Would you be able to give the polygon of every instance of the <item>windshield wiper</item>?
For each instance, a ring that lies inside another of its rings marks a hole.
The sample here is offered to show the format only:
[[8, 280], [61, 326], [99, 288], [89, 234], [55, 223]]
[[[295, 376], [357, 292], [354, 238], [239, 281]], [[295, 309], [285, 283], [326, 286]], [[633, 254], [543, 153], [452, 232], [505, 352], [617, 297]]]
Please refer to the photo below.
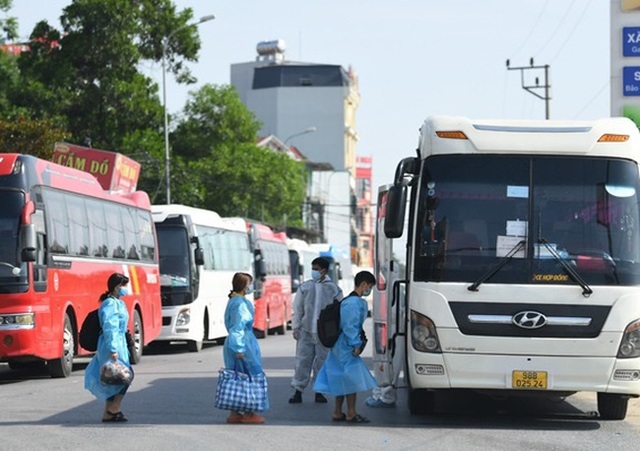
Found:
[[583, 290], [582, 295], [588, 298], [593, 292], [593, 291], [584, 280], [558, 253], [553, 246], [550, 245], [547, 240], [543, 237], [539, 237], [538, 242], [543, 244], [550, 253], [560, 264], [574, 282], [580, 285]]
[[499, 271], [514, 257], [516, 253], [523, 249], [526, 243], [525, 238], [516, 244], [496, 265], [483, 275], [471, 285], [468, 288], [469, 291], [478, 291], [478, 287], [483, 283], [488, 280], [492, 277]]

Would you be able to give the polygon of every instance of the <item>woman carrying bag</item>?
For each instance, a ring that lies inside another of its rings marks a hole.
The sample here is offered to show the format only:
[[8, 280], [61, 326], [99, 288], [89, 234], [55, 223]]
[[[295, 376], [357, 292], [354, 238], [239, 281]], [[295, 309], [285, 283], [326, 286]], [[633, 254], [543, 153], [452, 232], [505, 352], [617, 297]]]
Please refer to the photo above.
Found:
[[121, 411], [121, 403], [133, 377], [133, 373], [129, 360], [129, 354], [127, 346], [126, 334], [129, 320], [129, 315], [125, 304], [120, 298], [128, 293], [126, 286], [129, 282], [129, 278], [122, 274], [114, 273], [109, 278], [107, 282], [108, 290], [101, 295], [98, 314], [102, 330], [98, 338], [98, 343], [96, 352], [85, 371], [85, 386], [97, 399], [106, 401], [102, 418], [102, 422], [125, 422], [128, 420]]
[[[253, 333], [254, 311], [254, 305], [245, 296], [253, 292], [253, 279], [251, 275], [246, 273], [235, 273], [232, 282], [233, 289], [230, 293], [224, 316], [225, 324], [228, 334], [224, 344], [223, 351], [224, 363], [226, 368], [220, 372], [216, 397], [216, 407], [232, 410], [226, 421], [231, 424], [260, 424], [265, 422], [265, 417], [256, 413], [268, 410], [269, 406], [266, 379], [262, 366], [261, 353], [257, 339]], [[243, 407], [239, 404], [228, 403], [227, 394], [234, 396], [238, 388], [225, 391], [226, 384], [242, 384], [244, 392], [244, 396], [251, 398], [252, 402], [247, 404]], [[228, 407], [232, 405], [236, 408]]]

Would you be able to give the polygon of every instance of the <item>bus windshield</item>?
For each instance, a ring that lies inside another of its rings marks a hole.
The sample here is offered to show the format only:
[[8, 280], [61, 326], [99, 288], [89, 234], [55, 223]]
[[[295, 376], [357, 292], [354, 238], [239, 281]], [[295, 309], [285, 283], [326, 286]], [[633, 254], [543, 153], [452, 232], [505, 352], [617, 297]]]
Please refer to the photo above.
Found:
[[19, 255], [19, 235], [20, 217], [24, 201], [24, 195], [16, 191], [2, 191], [1, 197], [3, 206], [0, 210], [0, 287], [18, 282], [26, 283], [26, 264], [22, 264]]
[[[421, 176], [416, 223], [415, 262], [415, 280], [433, 281], [535, 284], [578, 284], [572, 270], [588, 285], [634, 285], [640, 283], [640, 232], [638, 167], [633, 162], [619, 159], [558, 157], [551, 156], [445, 155], [425, 159]], [[482, 278], [496, 267], [500, 267], [487, 281]]]
[[170, 226], [164, 226], [156, 224], [160, 262], [160, 276], [163, 306], [188, 304], [192, 302], [190, 282], [189, 240], [187, 235], [187, 231], [184, 227]]

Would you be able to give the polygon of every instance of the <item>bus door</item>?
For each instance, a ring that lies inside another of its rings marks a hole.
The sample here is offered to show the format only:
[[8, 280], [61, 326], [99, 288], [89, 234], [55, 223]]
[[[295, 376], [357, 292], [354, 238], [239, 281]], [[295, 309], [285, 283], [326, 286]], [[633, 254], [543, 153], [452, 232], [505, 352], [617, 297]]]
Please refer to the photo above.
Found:
[[405, 350], [405, 305], [404, 286], [399, 281], [398, 263], [393, 260], [393, 240], [386, 237], [384, 230], [387, 197], [389, 185], [380, 187], [378, 196], [375, 241], [375, 257], [374, 268], [376, 280], [376, 286], [373, 292], [373, 327], [374, 343], [373, 356], [375, 377], [379, 385], [389, 385], [398, 386], [399, 373], [403, 370]]

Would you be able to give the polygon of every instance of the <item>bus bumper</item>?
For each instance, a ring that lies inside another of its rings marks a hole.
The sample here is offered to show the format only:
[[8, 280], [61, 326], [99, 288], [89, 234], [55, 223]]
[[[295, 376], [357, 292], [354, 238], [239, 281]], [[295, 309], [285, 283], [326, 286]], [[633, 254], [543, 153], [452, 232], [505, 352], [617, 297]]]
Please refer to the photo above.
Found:
[[636, 395], [640, 395], [640, 358], [624, 359], [593, 357], [503, 356], [456, 354], [439, 354], [411, 353], [408, 364], [412, 388], [443, 389], [512, 390], [548, 392], [571, 392], [584, 391]]

